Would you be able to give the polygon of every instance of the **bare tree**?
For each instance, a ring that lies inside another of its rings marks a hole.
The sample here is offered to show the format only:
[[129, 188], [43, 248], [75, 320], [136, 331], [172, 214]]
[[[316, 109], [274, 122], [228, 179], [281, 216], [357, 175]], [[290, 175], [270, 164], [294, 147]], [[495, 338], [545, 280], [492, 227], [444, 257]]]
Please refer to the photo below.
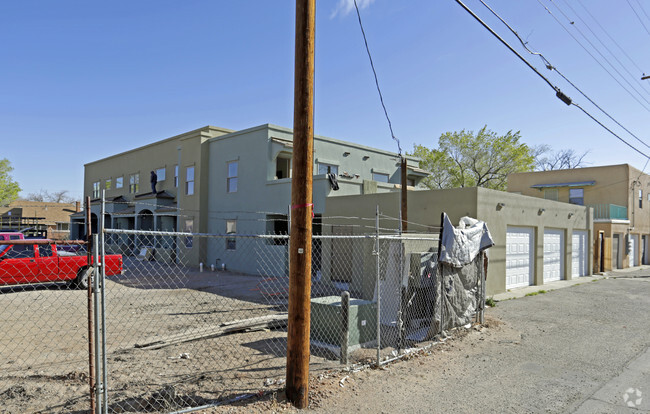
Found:
[[67, 194], [70, 193], [66, 190], [56, 191], [51, 193], [46, 190], [41, 189], [38, 193], [31, 193], [26, 196], [24, 200], [43, 202], [68, 203], [72, 203], [77, 200]]
[[580, 168], [586, 166], [587, 164], [584, 160], [589, 152], [588, 150], [582, 153], [579, 153], [573, 149], [566, 149], [555, 151], [551, 150], [550, 146], [544, 144], [539, 146], [535, 147], [535, 158], [536, 170], [541, 171], [545, 171]]

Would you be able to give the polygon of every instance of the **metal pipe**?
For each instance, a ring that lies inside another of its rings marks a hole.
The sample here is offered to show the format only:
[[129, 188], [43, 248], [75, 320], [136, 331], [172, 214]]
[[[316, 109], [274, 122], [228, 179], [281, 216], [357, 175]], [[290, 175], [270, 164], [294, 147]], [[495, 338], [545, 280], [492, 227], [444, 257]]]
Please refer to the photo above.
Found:
[[98, 278], [99, 271], [98, 234], [93, 234], [93, 259], [92, 274], [88, 276], [93, 278], [92, 279], [94, 302], [94, 309], [95, 321], [94, 325], [95, 343], [95, 385], [96, 409], [98, 413], [102, 413], [102, 399], [101, 364], [101, 356], [99, 324], [98, 320], [99, 314], [99, 276]]
[[[87, 282], [87, 290], [88, 336], [89, 360], [89, 376], [90, 402], [91, 414], [96, 414], [95, 397], [95, 385], [94, 346], [93, 311], [92, 288], [92, 284]], [[85, 203], [85, 218], [87, 242], [89, 247], [92, 245], [92, 241], [91, 237], [92, 231], [90, 208], [90, 197], [87, 197]], [[87, 263], [88, 269], [90, 269], [91, 263], [91, 253], [90, 248], [87, 251]]]
[[375, 251], [374, 253], [376, 257], [376, 273], [377, 305], [376, 317], [377, 355], [377, 367], [379, 367], [381, 363], [381, 288], [380, 265], [380, 260], [379, 256], [380, 254], [379, 231], [379, 206], [376, 204], [376, 215], [375, 220], [376, 224], [375, 241]]
[[101, 346], [102, 355], [103, 395], [103, 400], [104, 412], [108, 414], [107, 375], [107, 368], [106, 337], [106, 306], [105, 287], [106, 267], [104, 266], [105, 262], [105, 212], [105, 190], [102, 190], [101, 209], [101, 229], [99, 233], [100, 241], [100, 251], [101, 261], [99, 286], [101, 295], [101, 301], [100, 305], [101, 311], [101, 337], [102, 341]]

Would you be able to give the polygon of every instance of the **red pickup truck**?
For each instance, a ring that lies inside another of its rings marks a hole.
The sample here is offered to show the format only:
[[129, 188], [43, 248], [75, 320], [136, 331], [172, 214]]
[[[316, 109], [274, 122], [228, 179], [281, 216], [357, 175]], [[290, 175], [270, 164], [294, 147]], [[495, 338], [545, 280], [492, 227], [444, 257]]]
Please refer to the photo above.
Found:
[[[53, 240], [38, 239], [0, 241], [0, 286], [4, 285], [27, 284], [49, 282], [59, 282], [66, 281], [77, 288], [87, 288], [90, 271], [86, 255], [81, 255], [57, 249], [57, 245]], [[105, 271], [107, 276], [117, 275], [123, 273], [123, 261], [121, 255], [105, 255]]]

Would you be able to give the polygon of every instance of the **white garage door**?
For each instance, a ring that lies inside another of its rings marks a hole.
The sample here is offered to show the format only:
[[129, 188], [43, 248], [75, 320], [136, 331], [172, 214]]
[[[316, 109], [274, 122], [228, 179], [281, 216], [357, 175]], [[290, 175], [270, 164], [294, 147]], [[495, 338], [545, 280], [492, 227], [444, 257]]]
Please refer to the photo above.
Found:
[[630, 245], [629, 260], [629, 265], [630, 267], [637, 266], [639, 265], [638, 260], [636, 253], [637, 248], [639, 244], [638, 243], [638, 235], [630, 235], [630, 241], [631, 241]]
[[533, 249], [534, 233], [532, 228], [518, 227], [508, 227], [506, 239], [506, 289], [532, 285], [533, 283]]
[[564, 254], [564, 232], [561, 230], [544, 230], [544, 267], [543, 271], [544, 283], [560, 280], [564, 272], [563, 260]]
[[587, 231], [574, 231], [572, 235], [572, 278], [575, 278], [587, 275], [588, 270], [587, 263], [588, 254], [587, 235], [588, 235]]

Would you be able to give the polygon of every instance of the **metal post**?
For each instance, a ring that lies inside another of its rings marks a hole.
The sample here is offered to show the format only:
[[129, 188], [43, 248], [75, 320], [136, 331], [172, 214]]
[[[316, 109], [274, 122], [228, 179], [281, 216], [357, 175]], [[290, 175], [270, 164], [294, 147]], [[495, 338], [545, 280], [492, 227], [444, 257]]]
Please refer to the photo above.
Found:
[[[95, 385], [94, 346], [93, 309], [92, 286], [89, 279], [87, 288], [88, 338], [89, 366], [90, 409], [91, 407], [91, 414], [96, 414], [95, 397]], [[85, 204], [85, 214], [87, 246], [87, 263], [88, 269], [90, 269], [91, 263], [92, 233], [92, 228], [90, 208], [90, 197], [86, 197]]]
[[381, 366], [381, 288], [380, 265], [380, 255], [379, 232], [379, 206], [376, 204], [376, 218], [375, 222], [376, 226], [375, 243], [376, 269], [376, 283], [377, 295], [376, 326], [377, 348], [377, 367]]
[[96, 380], [95, 385], [95, 391], [97, 412], [102, 414], [102, 399], [103, 393], [101, 369], [101, 354], [99, 324], [99, 280], [99, 265], [98, 242], [98, 235], [93, 233], [93, 262], [91, 278], [88, 285], [92, 284], [93, 286], [95, 323], [94, 324], [95, 346], [95, 376]]
[[401, 353], [404, 343], [404, 322], [403, 318], [404, 314], [404, 306], [406, 291], [403, 285], [404, 271], [404, 241], [402, 238], [403, 234], [402, 230], [402, 214], [400, 210], [398, 225], [398, 231], [400, 238], [400, 243], [399, 266], [398, 265], [399, 273], [399, 295], [400, 299], [398, 315], [398, 321], [397, 325], [398, 329], [398, 340], [397, 349], [398, 353]]
[[487, 253], [483, 252], [484, 262], [483, 270], [482, 287], [482, 302], [483, 304], [480, 317], [480, 323], [483, 324], [485, 323], [484, 314], [486, 298], [486, 283], [487, 279], [488, 265], [489, 261]]
[[99, 232], [100, 242], [100, 252], [101, 261], [99, 285], [101, 296], [101, 301], [100, 305], [101, 315], [101, 347], [102, 359], [103, 389], [103, 400], [104, 412], [108, 414], [107, 375], [107, 364], [106, 341], [106, 317], [105, 306], [106, 302], [105, 293], [105, 279], [106, 275], [105, 258], [105, 190], [102, 190], [101, 209], [101, 227]]
[[402, 226], [401, 231], [406, 232], [408, 231], [407, 196], [407, 162], [406, 157], [402, 156], [401, 157], [401, 219], [400, 221]]
[[350, 295], [349, 291], [344, 291], [341, 295], [341, 330], [340, 353], [340, 360], [341, 364], [347, 365], [348, 363], [349, 332], [349, 317]]

